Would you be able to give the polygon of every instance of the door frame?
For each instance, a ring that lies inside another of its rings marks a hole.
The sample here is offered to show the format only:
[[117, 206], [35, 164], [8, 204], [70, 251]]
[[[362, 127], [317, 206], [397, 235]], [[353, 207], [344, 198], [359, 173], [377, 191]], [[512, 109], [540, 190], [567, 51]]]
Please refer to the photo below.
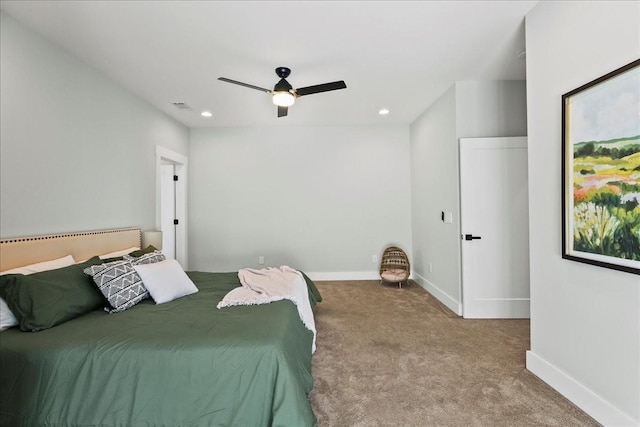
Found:
[[[176, 186], [177, 182], [173, 178], [176, 174], [176, 167], [175, 163], [164, 160], [161, 163], [161, 194], [160, 203], [161, 215], [162, 245], [162, 252], [169, 258], [176, 259], [176, 235], [175, 226], [173, 222], [176, 217]], [[167, 243], [171, 243], [171, 248], [168, 248]]]
[[176, 182], [175, 193], [176, 217], [180, 220], [176, 228], [176, 249], [175, 253], [176, 259], [184, 269], [188, 269], [187, 238], [187, 207], [186, 205], [188, 161], [188, 157], [156, 144], [155, 148], [156, 164], [156, 230], [162, 230], [161, 217], [161, 197], [162, 181], [161, 170], [163, 162], [173, 163], [175, 167], [175, 173], [181, 178]]

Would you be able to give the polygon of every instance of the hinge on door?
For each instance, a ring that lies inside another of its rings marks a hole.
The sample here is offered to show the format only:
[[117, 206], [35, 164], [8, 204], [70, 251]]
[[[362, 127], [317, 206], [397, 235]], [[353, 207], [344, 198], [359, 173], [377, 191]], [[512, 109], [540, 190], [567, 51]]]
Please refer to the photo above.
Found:
[[173, 181], [178, 181], [178, 175], [173, 175]]
[[179, 220], [178, 219], [174, 219], [173, 223], [175, 224], [173, 225], [178, 225], [179, 224]]

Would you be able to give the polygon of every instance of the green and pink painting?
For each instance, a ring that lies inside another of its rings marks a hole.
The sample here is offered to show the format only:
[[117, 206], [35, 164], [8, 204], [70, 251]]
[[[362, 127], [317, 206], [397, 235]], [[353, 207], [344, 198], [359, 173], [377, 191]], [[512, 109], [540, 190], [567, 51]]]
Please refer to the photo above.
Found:
[[582, 142], [574, 145], [573, 172], [573, 211], [574, 250], [620, 258], [640, 261], [640, 134], [632, 137], [604, 141]]
[[565, 148], [569, 164], [564, 164], [569, 175], [569, 183], [565, 182], [569, 212], [565, 212], [573, 251], [629, 261], [621, 264], [640, 269], [640, 67], [635, 67], [565, 99], [565, 118], [568, 128], [564, 130], [571, 146]]

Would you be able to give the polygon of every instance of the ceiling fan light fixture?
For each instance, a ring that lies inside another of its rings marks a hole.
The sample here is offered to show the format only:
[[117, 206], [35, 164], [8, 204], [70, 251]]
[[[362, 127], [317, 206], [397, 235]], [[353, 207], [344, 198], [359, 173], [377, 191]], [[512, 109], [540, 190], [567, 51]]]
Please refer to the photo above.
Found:
[[277, 117], [284, 117], [288, 115], [288, 108], [294, 104], [297, 97], [342, 89], [346, 89], [346, 85], [344, 81], [337, 81], [315, 85], [294, 89], [290, 83], [286, 81], [286, 77], [288, 77], [291, 71], [288, 67], [279, 67], [275, 70], [280, 79], [272, 90], [223, 77], [217, 79], [221, 81], [238, 85], [268, 93], [272, 96], [272, 101], [277, 107]]
[[283, 107], [288, 107], [294, 104], [295, 100], [295, 96], [291, 93], [287, 91], [278, 91], [273, 93], [272, 100], [275, 105]]

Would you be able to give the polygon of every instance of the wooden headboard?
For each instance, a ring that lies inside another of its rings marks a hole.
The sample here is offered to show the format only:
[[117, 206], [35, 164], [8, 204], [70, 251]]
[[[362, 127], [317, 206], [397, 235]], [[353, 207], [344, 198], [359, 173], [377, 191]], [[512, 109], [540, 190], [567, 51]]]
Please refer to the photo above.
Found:
[[78, 262], [86, 260], [96, 255], [103, 254], [132, 247], [142, 247], [142, 237], [141, 228], [137, 227], [126, 228], [54, 234], [27, 237], [7, 238], [0, 240], [0, 271], [2, 271], [39, 262], [60, 258], [70, 254]]

